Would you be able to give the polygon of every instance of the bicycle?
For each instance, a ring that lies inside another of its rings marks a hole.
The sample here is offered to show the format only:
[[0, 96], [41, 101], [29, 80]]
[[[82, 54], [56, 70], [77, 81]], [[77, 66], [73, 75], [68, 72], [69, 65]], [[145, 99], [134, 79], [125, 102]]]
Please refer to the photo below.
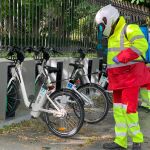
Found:
[[[99, 86], [98, 84], [89, 82], [89, 79], [85, 73], [84, 67], [83, 63], [82, 65], [81, 63], [85, 57], [85, 53], [80, 49], [77, 51], [80, 53], [80, 57], [74, 62], [76, 63], [70, 63], [69, 65], [74, 67], [74, 68], [67, 84], [67, 88], [71, 89], [81, 96], [82, 100], [83, 98], [84, 104], [85, 118], [84, 120], [88, 123], [97, 123], [103, 120], [107, 114], [108, 112], [109, 105], [108, 102], [108, 98], [104, 89]], [[79, 82], [80, 79], [80, 84]]]
[[[102, 60], [104, 59], [100, 59], [101, 65], [101, 71], [97, 70], [99, 71], [95, 72], [95, 73], [100, 75], [98, 82], [95, 84], [99, 84], [97, 85], [101, 86], [102, 89], [104, 89], [105, 93], [107, 96], [109, 103], [110, 104], [112, 105], [113, 102], [111, 101], [113, 100], [112, 91], [107, 90], [108, 86], [108, 80], [107, 73], [106, 68], [107, 70], [107, 64], [103, 63]], [[81, 71], [81, 75], [79, 72], [78, 74], [79, 70], [78, 72], [77, 69], [74, 69], [71, 76], [75, 76], [72, 74], [76, 74], [75, 77], [75, 79], [77, 86], [84, 85], [82, 84], [88, 83], [90, 82], [88, 77], [85, 75], [85, 71], [81, 68], [80, 67]], [[82, 61], [84, 60], [85, 56], [85, 54], [81, 48], [78, 52], [80, 55], [79, 59], [76, 60], [75, 64], [81, 65], [82, 67]], [[84, 79], [83, 80], [82, 75], [85, 76], [87, 77]], [[77, 73], [74, 72], [76, 72], [77, 70]]]
[[[69, 137], [74, 135], [79, 131], [83, 124], [84, 120], [84, 111], [82, 101], [78, 95], [72, 91], [68, 89], [62, 89], [58, 91], [53, 92], [53, 86], [51, 83], [50, 76], [49, 78], [48, 73], [57, 72], [57, 68], [53, 68], [49, 66], [46, 65], [46, 63], [49, 59], [47, 52], [43, 52], [43, 58], [42, 67], [43, 71], [44, 81], [40, 88], [39, 92], [37, 92], [37, 94], [36, 99], [32, 94], [28, 99], [27, 95], [22, 74], [22, 64], [24, 60], [25, 56], [24, 57], [24, 52], [21, 48], [15, 47], [10, 47], [8, 54], [8, 59], [13, 61], [14, 62], [14, 66], [15, 70], [13, 75], [12, 73], [12, 78], [9, 80], [8, 85], [14, 85], [13, 82], [15, 83], [17, 82], [19, 86], [17, 88], [21, 87], [20, 88], [26, 108], [27, 107], [32, 110], [31, 111], [30, 113], [32, 118], [36, 118], [40, 117], [40, 114], [43, 113], [44, 121], [51, 132], [55, 135], [61, 137]], [[75, 108], [79, 115], [77, 116], [75, 112]], [[16, 54], [16, 58], [13, 58], [14, 54]], [[15, 110], [10, 110], [13, 111]]]
[[100, 60], [101, 64], [101, 71], [99, 71], [100, 77], [98, 83], [103, 89], [105, 89], [106, 94], [108, 98], [110, 104], [113, 104], [113, 91], [111, 91], [107, 90], [109, 82], [108, 80], [107, 73], [107, 64], [103, 63], [102, 60], [103, 59]]

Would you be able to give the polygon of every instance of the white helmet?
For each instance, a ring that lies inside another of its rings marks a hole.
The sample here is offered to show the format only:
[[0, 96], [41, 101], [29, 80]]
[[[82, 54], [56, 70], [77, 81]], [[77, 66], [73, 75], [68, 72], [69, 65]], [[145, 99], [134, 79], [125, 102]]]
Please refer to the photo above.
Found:
[[97, 13], [95, 17], [95, 21], [97, 25], [100, 25], [101, 24], [103, 28], [103, 34], [108, 37], [110, 36], [110, 31], [111, 33], [112, 26], [116, 21], [119, 17], [120, 14], [119, 13], [117, 9], [110, 4], [100, 9]]

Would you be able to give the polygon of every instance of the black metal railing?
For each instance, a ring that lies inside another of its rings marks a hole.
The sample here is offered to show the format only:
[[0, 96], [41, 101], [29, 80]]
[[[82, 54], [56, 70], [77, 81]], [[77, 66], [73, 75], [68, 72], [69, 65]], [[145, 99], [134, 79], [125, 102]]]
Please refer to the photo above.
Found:
[[148, 16], [149, 12], [146, 8], [141, 9], [132, 5], [131, 6], [127, 3], [121, 3], [116, 0], [112, 1], [108, 0], [0, 0], [0, 48], [5, 49], [7, 45], [28, 46], [41, 46], [54, 47], [61, 50], [74, 50], [79, 47], [90, 48], [94, 49], [97, 43], [97, 35], [96, 30], [93, 25], [95, 13], [103, 6], [111, 3], [115, 6], [118, 7], [122, 15], [125, 15], [129, 21], [141, 21], [141, 18], [144, 19]]

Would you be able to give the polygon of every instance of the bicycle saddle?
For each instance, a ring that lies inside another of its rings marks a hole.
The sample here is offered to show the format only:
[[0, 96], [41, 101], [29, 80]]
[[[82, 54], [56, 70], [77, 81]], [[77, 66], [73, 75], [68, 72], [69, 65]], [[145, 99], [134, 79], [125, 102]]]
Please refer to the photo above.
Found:
[[59, 69], [55, 67], [47, 66], [46, 65], [46, 69], [47, 69], [49, 73], [55, 73], [59, 72]]

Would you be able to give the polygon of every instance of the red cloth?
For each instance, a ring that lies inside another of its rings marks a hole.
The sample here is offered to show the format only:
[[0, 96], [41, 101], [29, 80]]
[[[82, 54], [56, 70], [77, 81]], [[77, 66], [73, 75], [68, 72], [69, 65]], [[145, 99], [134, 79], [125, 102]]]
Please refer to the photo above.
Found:
[[114, 90], [113, 93], [113, 102], [115, 103], [119, 103], [127, 105], [127, 113], [136, 113], [137, 111], [138, 103], [138, 99], [139, 87], [129, 87], [131, 88], [127, 88], [118, 90]]
[[150, 73], [147, 67], [144, 63], [140, 62], [141, 63], [138, 63], [126, 66], [114, 68], [108, 68], [108, 74], [109, 84], [108, 89], [111, 90], [121, 89], [136, 86], [142, 86], [142, 85], [150, 83]]
[[[143, 85], [140, 87], [144, 87], [148, 90], [150, 90], [150, 83]], [[147, 67], [150, 73], [150, 66], [147, 66]]]
[[118, 61], [122, 63], [126, 63], [135, 59], [139, 57], [140, 56], [131, 49], [132, 48], [128, 48], [124, 50], [123, 50], [117, 55]]

